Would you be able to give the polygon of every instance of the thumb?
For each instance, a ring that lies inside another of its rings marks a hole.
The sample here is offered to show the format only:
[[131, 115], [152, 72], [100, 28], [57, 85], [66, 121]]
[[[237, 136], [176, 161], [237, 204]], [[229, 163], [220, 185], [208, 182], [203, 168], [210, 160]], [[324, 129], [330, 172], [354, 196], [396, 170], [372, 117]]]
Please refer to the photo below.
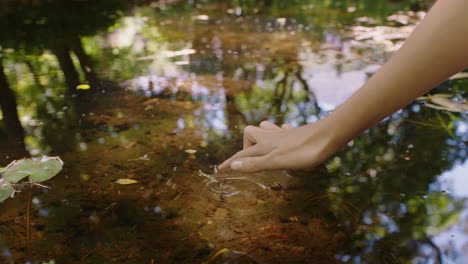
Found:
[[261, 171], [266, 170], [271, 170], [272, 168], [271, 164], [267, 160], [266, 156], [258, 156], [260, 157], [255, 157], [241, 158], [234, 160], [231, 164], [231, 170], [239, 172], [245, 172], [249, 173]]

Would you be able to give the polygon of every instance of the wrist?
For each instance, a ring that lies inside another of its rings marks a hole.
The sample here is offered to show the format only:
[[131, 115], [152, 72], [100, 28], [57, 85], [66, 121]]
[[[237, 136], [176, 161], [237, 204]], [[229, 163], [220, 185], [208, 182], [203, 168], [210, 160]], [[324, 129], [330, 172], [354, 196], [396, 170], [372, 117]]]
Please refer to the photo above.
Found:
[[302, 127], [304, 130], [306, 140], [305, 144], [307, 145], [309, 149], [313, 149], [314, 155], [322, 162], [337, 151], [349, 141], [344, 140], [339, 127], [337, 123], [327, 118], [315, 122]]
[[328, 142], [329, 148], [333, 149], [333, 152], [336, 152], [347, 144], [357, 136], [357, 132], [353, 130], [356, 127], [344, 127], [345, 122], [340, 122], [342, 121], [334, 117], [333, 113], [322, 119], [322, 126], [326, 128], [326, 135]]

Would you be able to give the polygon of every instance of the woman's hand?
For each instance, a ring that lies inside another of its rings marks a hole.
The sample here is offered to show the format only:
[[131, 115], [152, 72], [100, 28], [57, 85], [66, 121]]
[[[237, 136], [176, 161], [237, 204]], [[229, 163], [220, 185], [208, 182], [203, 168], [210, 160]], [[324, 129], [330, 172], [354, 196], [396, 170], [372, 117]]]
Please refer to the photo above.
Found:
[[241, 172], [254, 172], [266, 170], [287, 169], [297, 169], [313, 167], [321, 163], [336, 151], [339, 147], [334, 147], [332, 143], [332, 135], [331, 131], [326, 131], [324, 124], [320, 121], [304, 126], [296, 128], [286, 124], [280, 127], [270, 122], [264, 121], [257, 127], [251, 126], [246, 127], [244, 131], [244, 148], [219, 166], [219, 171], [224, 171], [229, 169]]

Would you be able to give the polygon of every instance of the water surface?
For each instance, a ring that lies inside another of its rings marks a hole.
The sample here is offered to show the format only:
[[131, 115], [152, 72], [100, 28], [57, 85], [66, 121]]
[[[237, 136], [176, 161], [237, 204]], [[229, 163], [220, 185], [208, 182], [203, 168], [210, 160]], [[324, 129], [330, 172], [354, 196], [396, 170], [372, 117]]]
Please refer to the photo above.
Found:
[[[29, 155], [60, 155], [66, 168], [56, 177], [46, 183], [51, 189], [32, 188], [30, 243], [28, 247], [25, 216], [28, 199], [27, 188], [0, 205], [0, 258], [3, 263], [39, 263], [53, 259], [60, 263], [221, 263], [226, 260], [236, 263], [461, 263], [467, 262], [466, 205], [467, 192], [463, 188], [468, 172], [466, 143], [468, 139], [466, 114], [428, 108], [421, 99], [392, 115], [353, 141], [322, 165], [307, 171], [265, 172], [252, 175], [231, 173], [215, 174], [213, 167], [240, 149], [243, 127], [265, 120], [300, 125], [321, 119], [357, 90], [397, 49], [424, 15], [425, 6], [393, 1], [265, 1], [256, 4], [251, 1], [100, 1], [94, 2], [38, 1], [34, 4], [4, 4], [0, 12], [1, 31], [0, 44], [1, 65], [8, 82], [0, 92], [9, 107], [2, 106], [4, 124], [0, 128], [0, 166]], [[467, 79], [446, 81], [431, 92], [448, 94], [454, 101], [467, 99]], [[132, 179], [139, 182], [131, 185], [117, 185], [117, 179]], [[80, 84], [90, 84], [90, 90], [75, 89]], [[9, 96], [5, 86], [16, 92], [16, 98]], [[200, 170], [213, 178], [200, 176]]]

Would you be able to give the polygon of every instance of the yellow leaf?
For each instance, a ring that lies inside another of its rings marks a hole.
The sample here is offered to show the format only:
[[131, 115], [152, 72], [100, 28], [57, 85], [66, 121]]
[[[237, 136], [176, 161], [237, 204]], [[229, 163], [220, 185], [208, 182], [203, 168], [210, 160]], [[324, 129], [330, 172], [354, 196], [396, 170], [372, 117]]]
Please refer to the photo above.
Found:
[[116, 183], [124, 185], [135, 184], [133, 183], [138, 183], [138, 181], [130, 179], [118, 179], [116, 182]]
[[81, 90], [87, 90], [91, 88], [90, 85], [86, 84], [81, 84], [77, 86], [76, 89]]

